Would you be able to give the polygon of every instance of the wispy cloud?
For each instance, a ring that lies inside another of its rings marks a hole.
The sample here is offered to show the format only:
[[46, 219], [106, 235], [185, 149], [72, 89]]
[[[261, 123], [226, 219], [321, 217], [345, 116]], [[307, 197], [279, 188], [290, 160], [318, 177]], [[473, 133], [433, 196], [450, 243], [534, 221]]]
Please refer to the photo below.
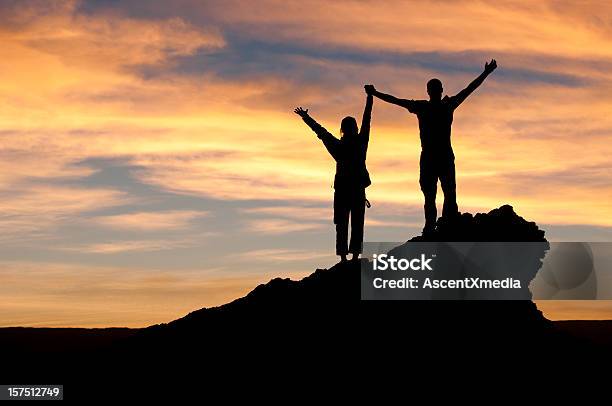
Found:
[[333, 211], [331, 205], [328, 207], [305, 207], [297, 204], [293, 206], [264, 206], [245, 209], [243, 211], [249, 214], [262, 215], [274, 217], [279, 217], [291, 219], [299, 219], [307, 221], [318, 221], [329, 218]]
[[92, 222], [104, 226], [119, 229], [150, 231], [182, 229], [190, 227], [194, 219], [208, 216], [211, 213], [204, 211], [178, 211], [141, 212], [105, 216], [100, 216], [92, 219]]
[[0, 241], [9, 245], [42, 239], [53, 239], [57, 236], [54, 231], [58, 225], [75, 222], [79, 215], [87, 211], [129, 203], [131, 199], [125, 194], [115, 190], [101, 189], [83, 189], [44, 185], [40, 184], [26, 188], [0, 190], [0, 221], [3, 231]]
[[194, 241], [180, 240], [130, 240], [126, 241], [115, 241], [104, 243], [98, 243], [83, 245], [74, 245], [65, 249], [69, 250], [88, 253], [101, 254], [112, 254], [126, 252], [144, 252], [161, 251], [187, 247], [193, 245]]
[[246, 229], [251, 232], [255, 233], [274, 234], [283, 234], [301, 232], [306, 232], [315, 230], [319, 230], [325, 226], [321, 223], [303, 222], [299, 222], [294, 220], [280, 219], [258, 219], [256, 220], [251, 220], [246, 223]]
[[257, 261], [270, 263], [271, 262], [288, 262], [311, 261], [319, 260], [324, 258], [333, 260], [333, 256], [326, 252], [317, 252], [312, 250], [300, 249], [262, 249], [260, 250], [247, 251], [240, 254], [240, 258], [246, 259], [250, 261]]

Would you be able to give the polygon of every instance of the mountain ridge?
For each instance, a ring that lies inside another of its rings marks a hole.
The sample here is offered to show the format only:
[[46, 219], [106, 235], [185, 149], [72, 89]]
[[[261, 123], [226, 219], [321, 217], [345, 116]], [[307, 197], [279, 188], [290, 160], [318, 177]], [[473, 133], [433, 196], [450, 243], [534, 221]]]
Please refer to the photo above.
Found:
[[[129, 379], [134, 373], [151, 374], [157, 371], [176, 371], [188, 364], [203, 366], [220, 374], [233, 374], [248, 366], [273, 366], [277, 372], [300, 367], [302, 372], [325, 365], [334, 365], [342, 371], [375, 370], [396, 365], [435, 365], [453, 362], [457, 365], [493, 365], [503, 360], [523, 367], [533, 360], [560, 362], [581, 360], [600, 355], [600, 348], [564, 333], [544, 317], [531, 300], [499, 301], [450, 300], [408, 301], [364, 301], [359, 298], [362, 261], [339, 263], [327, 269], [319, 269], [298, 281], [285, 278], [276, 278], [259, 285], [243, 297], [220, 306], [196, 310], [179, 319], [139, 330], [107, 347], [84, 352], [64, 353], [61, 374], [68, 380], [80, 380], [84, 371], [92, 375], [111, 374], [118, 378]], [[542, 230], [516, 214], [509, 205], [487, 213], [472, 215], [463, 214], [452, 221], [439, 220], [439, 235], [428, 236], [431, 240], [452, 236], [474, 241], [546, 241]], [[8, 365], [13, 365], [16, 376], [31, 377], [31, 366], [37, 364], [39, 377], [57, 377], [58, 367], [45, 364], [34, 355], [16, 351], [9, 355]], [[399, 246], [425, 240], [422, 236]], [[24, 357], [33, 362], [23, 364]]]

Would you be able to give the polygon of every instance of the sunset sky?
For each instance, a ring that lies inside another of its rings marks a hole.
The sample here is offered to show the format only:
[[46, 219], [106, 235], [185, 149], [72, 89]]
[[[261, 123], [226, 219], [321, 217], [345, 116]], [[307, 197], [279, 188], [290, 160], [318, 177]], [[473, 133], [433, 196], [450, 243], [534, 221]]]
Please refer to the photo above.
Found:
[[[310, 109], [310, 114], [336, 135], [344, 115], [360, 117], [365, 99], [363, 84], [372, 82], [378, 89], [405, 98], [426, 98], [425, 83], [438, 76], [449, 94], [455, 94], [481, 72], [485, 61], [495, 57], [500, 68], [456, 111], [453, 131], [460, 211], [478, 212], [510, 203], [520, 215], [544, 228], [550, 241], [612, 241], [612, 21], [612, 4], [605, 2], [524, 1], [238, 1], [152, 0], [146, 1], [0, 0], [0, 326], [142, 326], [172, 320], [198, 308], [226, 303], [275, 276], [297, 278], [335, 263], [331, 200], [334, 164], [316, 137], [292, 111], [297, 105]], [[375, 101], [368, 164], [373, 182], [367, 193], [373, 206], [366, 213], [366, 241], [404, 241], [419, 233], [423, 223], [422, 197], [418, 184], [419, 137], [416, 118], [400, 108]], [[551, 318], [612, 318], [612, 303], [542, 304]]]

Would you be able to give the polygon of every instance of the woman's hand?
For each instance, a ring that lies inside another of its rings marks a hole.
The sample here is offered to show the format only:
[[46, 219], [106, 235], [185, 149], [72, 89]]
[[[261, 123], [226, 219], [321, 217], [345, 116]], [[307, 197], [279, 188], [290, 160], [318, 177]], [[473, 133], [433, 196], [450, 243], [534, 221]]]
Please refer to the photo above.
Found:
[[302, 107], [298, 107], [293, 111], [301, 117], [304, 118], [308, 116], [308, 109], [304, 110]]

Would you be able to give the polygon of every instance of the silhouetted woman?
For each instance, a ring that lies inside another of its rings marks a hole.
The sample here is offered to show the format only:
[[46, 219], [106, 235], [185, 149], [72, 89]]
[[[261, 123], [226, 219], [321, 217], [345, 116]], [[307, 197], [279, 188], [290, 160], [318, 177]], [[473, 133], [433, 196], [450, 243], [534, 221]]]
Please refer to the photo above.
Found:
[[[368, 92], [360, 131], [354, 117], [346, 116], [341, 123], [341, 136], [339, 140], [308, 115], [308, 111], [299, 107], [295, 109], [295, 113], [301, 116], [304, 121], [318, 136], [336, 162], [336, 172], [334, 182], [334, 222], [336, 226], [336, 254], [340, 256], [342, 261], [346, 261], [346, 257], [349, 252], [353, 254], [352, 260], [357, 260], [362, 250], [365, 209], [366, 202], [365, 189], [371, 182], [366, 166], [366, 157], [369, 139], [371, 114], [373, 102], [373, 96]], [[347, 245], [349, 216], [351, 220], [351, 234], [350, 245]]]

